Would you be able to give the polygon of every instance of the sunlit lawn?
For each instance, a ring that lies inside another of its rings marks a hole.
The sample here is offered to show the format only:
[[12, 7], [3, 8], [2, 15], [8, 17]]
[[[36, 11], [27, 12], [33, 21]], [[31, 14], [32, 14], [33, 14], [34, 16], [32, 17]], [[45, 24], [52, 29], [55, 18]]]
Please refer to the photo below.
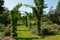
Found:
[[2, 34], [0, 31], [0, 36], [1, 38]]
[[18, 26], [17, 30], [18, 28], [17, 34], [18, 32], [18, 36], [16, 37], [21, 38], [35, 38], [35, 35], [32, 34], [29, 30], [29, 29], [24, 26]]
[[19, 37], [22, 38], [34, 38], [36, 36], [32, 35], [29, 31], [19, 31], [17, 32], [18, 34], [18, 39]]
[[[18, 36], [16, 37], [21, 38], [35, 38], [36, 36], [32, 34], [29, 30], [29, 29], [24, 26], [19, 26], [17, 27], [18, 31], [17, 30]], [[43, 38], [32, 39], [35, 40], [60, 40], [60, 35], [57, 35], [53, 36], [47, 36]], [[20, 30], [20, 31], [19, 32], [19, 30]]]
[[60, 35], [55, 35], [57, 36], [47, 36], [44, 38], [39, 38], [39, 40], [60, 40]]
[[19, 26], [18, 25], [17, 30], [30, 30], [24, 26]]

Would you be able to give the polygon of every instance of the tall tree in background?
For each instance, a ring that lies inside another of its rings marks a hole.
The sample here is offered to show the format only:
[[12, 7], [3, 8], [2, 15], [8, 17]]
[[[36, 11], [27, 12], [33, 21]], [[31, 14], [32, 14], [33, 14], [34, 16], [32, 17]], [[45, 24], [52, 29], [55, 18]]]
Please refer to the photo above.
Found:
[[60, 0], [59, 0], [56, 10], [60, 10]]
[[58, 20], [57, 23], [60, 24], [60, 0], [59, 1], [57, 7], [56, 6], [55, 17], [56, 15]]
[[32, 18], [31, 13], [25, 12], [26, 14], [26, 26], [30, 28], [31, 28], [31, 20], [33, 17]]
[[26, 23], [25, 21], [26, 27], [30, 26], [27, 24], [29, 24], [28, 21], [29, 15], [26, 11], [25, 14], [26, 12], [25, 19]]
[[49, 18], [53, 23], [60, 24], [60, 0], [59, 0], [58, 4], [56, 8], [56, 9], [53, 10], [52, 7], [50, 9], [48, 13]]

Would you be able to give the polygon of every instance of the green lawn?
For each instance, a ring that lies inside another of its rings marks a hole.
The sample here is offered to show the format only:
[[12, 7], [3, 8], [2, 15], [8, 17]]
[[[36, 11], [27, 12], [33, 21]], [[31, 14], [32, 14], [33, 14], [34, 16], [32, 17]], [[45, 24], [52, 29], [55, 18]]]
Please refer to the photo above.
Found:
[[1, 38], [2, 34], [0, 31], [0, 36]]
[[[21, 38], [36, 38], [36, 35], [33, 35], [29, 30], [29, 29], [24, 26], [18, 26], [17, 29], [18, 29], [17, 32], [18, 36], [16, 37]], [[60, 35], [55, 35], [57, 36], [46, 36], [45, 38], [41, 38], [33, 39], [34, 40], [60, 40]]]
[[17, 30], [28, 30], [26, 31], [30, 30], [24, 26], [19, 26], [18, 25]]
[[29, 29], [24, 26], [18, 26], [17, 30], [19, 30], [17, 32], [18, 36], [16, 37], [21, 38], [36, 38], [36, 36], [32, 34], [29, 30]]
[[37, 40], [60, 40], [60, 35], [55, 35], [57, 36], [47, 36], [44, 38], [40, 38]]
[[22, 38], [34, 38], [36, 36], [32, 35], [29, 31], [19, 31], [17, 32], [18, 34], [18, 39], [19, 37]]

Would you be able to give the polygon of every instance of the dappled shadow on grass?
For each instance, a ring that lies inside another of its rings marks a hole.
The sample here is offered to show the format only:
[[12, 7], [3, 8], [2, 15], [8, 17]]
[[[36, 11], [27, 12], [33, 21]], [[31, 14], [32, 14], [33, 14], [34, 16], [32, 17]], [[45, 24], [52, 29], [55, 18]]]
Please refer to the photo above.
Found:
[[51, 35], [49, 36], [45, 36], [44, 38], [40, 38], [39, 36], [39, 40], [60, 40], [60, 35]]
[[17, 26], [23, 26], [23, 24], [17, 24]]
[[17, 32], [18, 36], [17, 36], [16, 40], [37, 40], [37, 37], [31, 33], [27, 27], [24, 26], [20, 26], [20, 24], [17, 28]]
[[37, 38], [14, 38], [17, 40], [37, 40]]
[[44, 35], [39, 38], [44, 38], [52, 36], [52, 37], [57, 35]]

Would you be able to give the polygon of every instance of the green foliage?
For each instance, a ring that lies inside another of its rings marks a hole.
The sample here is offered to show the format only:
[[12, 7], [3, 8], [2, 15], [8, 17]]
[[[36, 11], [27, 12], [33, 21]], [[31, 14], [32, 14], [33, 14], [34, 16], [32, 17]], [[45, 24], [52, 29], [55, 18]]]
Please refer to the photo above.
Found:
[[9, 29], [6, 29], [6, 31], [4, 31], [5, 36], [10, 36], [11, 34], [11, 28], [7, 28]]
[[0, 32], [0, 38], [2, 36], [2, 32]]
[[[31, 7], [33, 11], [33, 13], [35, 14], [37, 21], [37, 25], [38, 31], [40, 34], [41, 27], [40, 29], [41, 24], [40, 20], [41, 22], [41, 17], [43, 13], [44, 5], [44, 0], [34, 0], [35, 6], [35, 7], [28, 5], [24, 5], [30, 7]], [[39, 33], [38, 35], [40, 35]]]
[[9, 23], [10, 25], [10, 18], [8, 17], [9, 15], [8, 11], [9, 13], [9, 10], [5, 7], [3, 7], [4, 3], [4, 0], [0, 0], [0, 23], [5, 25], [6, 27]]
[[48, 20], [46, 25], [52, 25], [53, 23], [49, 20]]
[[47, 22], [49, 20], [47, 15], [45, 14], [43, 14], [41, 18], [42, 23], [43, 22]]
[[60, 0], [59, 0], [58, 4], [55, 10], [52, 9], [52, 6], [50, 9], [48, 14], [50, 15], [48, 15], [49, 17], [49, 18], [53, 23], [60, 24]]
[[25, 22], [27, 28], [28, 26], [30, 29], [31, 24], [31, 20], [34, 19], [32, 15], [32, 13], [24, 12], [26, 13], [25, 17], [26, 23]]
[[57, 5], [55, 14], [56, 14], [58, 20], [57, 23], [60, 24], [60, 0], [59, 0], [58, 5]]
[[59, 0], [58, 4], [56, 8], [56, 10], [60, 10], [60, 0]]
[[4, 8], [1, 6], [4, 5], [4, 0], [0, 0], [0, 14], [3, 13]]
[[40, 35], [41, 28], [41, 24], [40, 20], [41, 22], [41, 17], [43, 13], [44, 4], [44, 0], [34, 0], [34, 2], [36, 6], [36, 8], [32, 10], [37, 13], [35, 13], [36, 15], [37, 20], [37, 24], [38, 32], [39, 32], [38, 35]]
[[60, 22], [59, 23], [59, 18], [57, 17], [59, 17], [56, 11], [52, 10], [48, 13], [48, 15], [49, 19], [54, 23], [55, 23], [59, 24]]
[[2, 29], [2, 24], [0, 22], [0, 29]]
[[4, 0], [0, 0], [0, 5], [4, 5]]
[[0, 32], [4, 31], [3, 30], [4, 24], [1, 24], [0, 22]]
[[42, 37], [43, 36], [47, 36], [46, 35], [48, 36], [49, 35], [57, 35], [59, 31], [60, 30], [55, 29], [43, 28], [41, 32]]
[[12, 22], [12, 34], [13, 32], [12, 36], [15, 37], [17, 37], [17, 32], [16, 34], [17, 27], [16, 29], [17, 25], [17, 21], [20, 19], [21, 15], [19, 11], [19, 9], [22, 5], [23, 4], [18, 4], [12, 9], [14, 10], [11, 10]]
[[41, 22], [41, 29], [46, 28], [50, 28], [53, 23], [49, 20], [46, 22]]
[[11, 15], [7, 12], [10, 12], [8, 11], [5, 13], [4, 14], [0, 22], [6, 26], [8, 25], [6, 24], [10, 24], [11, 20], [9, 16]]
[[21, 4], [17, 4], [13, 9], [12, 11], [11, 9], [12, 20], [19, 20], [21, 16], [20, 11], [19, 13], [19, 8], [23, 5]]

